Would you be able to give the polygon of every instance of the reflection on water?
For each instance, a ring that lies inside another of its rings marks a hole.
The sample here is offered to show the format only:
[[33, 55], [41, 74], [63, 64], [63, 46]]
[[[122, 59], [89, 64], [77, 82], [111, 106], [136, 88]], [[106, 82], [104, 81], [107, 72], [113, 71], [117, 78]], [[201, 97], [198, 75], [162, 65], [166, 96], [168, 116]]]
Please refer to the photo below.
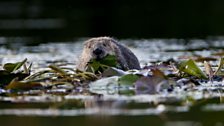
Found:
[[3, 29], [48, 29], [63, 28], [65, 24], [65, 21], [61, 19], [32, 19], [24, 20], [26, 19], [13, 19], [15, 20], [3, 19], [5, 20], [0, 20], [0, 28]]
[[[191, 90], [187, 90], [179, 88], [175, 88], [173, 92], [169, 93], [136, 95], [134, 91], [133, 87], [119, 88], [115, 85], [110, 85], [111, 87], [105, 84], [100, 87], [93, 86], [86, 89], [79, 87], [74, 89], [68, 85], [62, 85], [54, 89], [40, 90], [25, 91], [14, 96], [5, 90], [0, 89], [0, 118], [3, 125], [23, 124], [25, 121], [27, 125], [57, 125], [61, 124], [66, 125], [120, 125], [146, 125], [183, 126], [187, 125], [198, 126], [223, 125], [222, 120], [224, 109], [222, 104], [223, 100], [223, 85], [222, 80], [219, 82], [214, 82], [213, 84], [202, 82], [200, 86], [195, 87]], [[1, 64], [20, 61], [26, 58], [33, 63], [32, 73], [44, 69], [50, 64], [65, 65], [71, 68], [75, 68], [76, 63], [82, 49], [82, 39], [75, 42], [69, 42], [47, 43], [34, 46], [25, 46], [28, 39], [20, 38], [10, 38], [0, 37], [0, 60]], [[153, 62], [165, 61], [170, 59], [181, 60], [180, 57], [196, 55], [205, 56], [209, 56], [213, 53], [221, 51], [224, 46], [224, 41], [219, 39], [211, 41], [205, 40], [191, 40], [185, 43], [185, 40], [169, 39], [152, 39], [150, 40], [121, 40], [121, 42], [129, 46], [132, 51], [136, 54], [140, 61], [142, 67]], [[21, 44], [14, 43], [10, 43], [10, 41], [16, 41]], [[217, 64], [217, 60], [212, 63]]]

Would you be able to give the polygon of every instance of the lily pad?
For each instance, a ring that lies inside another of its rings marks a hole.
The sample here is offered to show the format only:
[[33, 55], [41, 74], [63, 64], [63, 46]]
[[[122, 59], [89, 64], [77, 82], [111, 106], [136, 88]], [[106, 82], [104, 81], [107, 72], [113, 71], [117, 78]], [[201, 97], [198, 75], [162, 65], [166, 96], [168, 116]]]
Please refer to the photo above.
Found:
[[[3, 87], [6, 85], [8, 85], [14, 78], [18, 78], [18, 80], [21, 80], [30, 75], [29, 70], [30, 72], [31, 66], [30, 64], [30, 66], [27, 70], [27, 68], [25, 64], [27, 60], [28, 59], [24, 59], [22, 62], [12, 63], [7, 63], [3, 66], [4, 70], [0, 70], [0, 86]], [[21, 65], [22, 67], [24, 64], [24, 71], [22, 72], [14, 72], [19, 69], [20, 69]]]
[[121, 85], [134, 85], [134, 84], [140, 77], [140, 76], [133, 74], [129, 74], [122, 76], [118, 79], [118, 83]]
[[116, 56], [114, 55], [107, 55], [106, 57], [100, 60], [99, 59], [99, 63], [112, 67], [116, 67], [117, 65]]
[[88, 73], [89, 72], [97, 73], [102, 72], [106, 69], [110, 67], [118, 67], [118, 62], [117, 64], [116, 56], [112, 55], [108, 55], [102, 59], [92, 59], [92, 60], [88, 62], [87, 69]]
[[190, 75], [195, 76], [201, 79], [204, 78], [202, 79], [207, 79], [207, 77], [196, 64], [194, 61], [195, 60], [190, 59], [189, 60], [181, 62], [178, 66], [179, 71], [186, 73]]
[[22, 62], [12, 63], [7, 63], [3, 66], [4, 70], [8, 71], [9, 72], [13, 72], [19, 69], [27, 60], [28, 59], [24, 59]]
[[118, 78], [117, 76], [113, 76], [113, 77], [102, 78], [102, 79], [96, 81], [89, 84], [89, 88], [90, 92], [98, 94], [105, 94], [109, 95], [114, 94], [118, 94], [119, 91], [118, 90], [119, 84], [118, 86], [117, 80], [118, 82]]

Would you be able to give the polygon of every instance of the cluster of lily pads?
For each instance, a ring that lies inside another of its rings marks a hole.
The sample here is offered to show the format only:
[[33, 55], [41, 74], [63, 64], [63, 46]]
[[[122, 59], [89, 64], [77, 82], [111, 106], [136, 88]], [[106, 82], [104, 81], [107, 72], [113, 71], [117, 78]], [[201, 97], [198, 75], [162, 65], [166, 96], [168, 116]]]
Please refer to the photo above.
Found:
[[101, 89], [112, 85], [117, 88], [122, 87], [130, 88], [135, 90], [135, 94], [155, 94], [164, 91], [168, 92], [173, 90], [174, 87], [180, 87], [183, 85], [192, 84], [195, 86], [199, 84], [203, 81], [209, 81], [211, 82], [215, 79], [219, 78], [218, 82], [221, 81], [223, 76], [222, 69], [224, 63], [224, 59], [220, 58], [219, 64], [216, 69], [212, 68], [208, 61], [204, 61], [203, 67], [199, 68], [195, 61], [191, 59], [179, 62], [171, 60], [167, 62], [163, 62], [157, 63], [153, 65], [143, 67], [142, 70], [132, 70], [124, 71], [120, 69], [119, 65], [116, 60], [115, 56], [110, 55], [101, 60], [91, 60], [88, 64], [87, 70], [83, 71], [73, 68], [65, 67], [67, 66], [60, 67], [56, 65], [49, 65], [47, 69], [34, 73], [31, 72], [32, 64], [29, 64], [25, 58], [22, 62], [12, 63], [8, 63], [3, 65], [2, 70], [0, 70], [0, 88], [6, 90], [17, 90], [15, 91], [38, 89], [46, 89], [53, 88], [59, 85], [69, 85], [73, 89], [78, 87], [87, 88], [92, 87]]

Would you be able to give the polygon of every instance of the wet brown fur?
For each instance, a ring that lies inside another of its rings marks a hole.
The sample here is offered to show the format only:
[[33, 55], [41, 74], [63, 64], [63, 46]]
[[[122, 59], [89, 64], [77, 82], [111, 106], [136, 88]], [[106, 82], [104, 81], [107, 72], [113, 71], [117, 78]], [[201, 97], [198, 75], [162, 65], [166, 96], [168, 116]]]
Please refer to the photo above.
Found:
[[78, 63], [77, 65], [77, 69], [85, 71], [86, 69], [87, 63], [92, 59], [96, 58], [92, 51], [97, 48], [98, 48], [102, 49], [105, 53], [106, 54], [102, 54], [101, 58], [102, 58], [109, 54], [112, 55], [116, 55], [118, 63], [122, 68], [123, 70], [136, 69], [140, 69], [139, 61], [138, 60], [136, 56], [126, 47], [122, 45], [115, 40], [109, 37], [99, 37], [97, 38], [93, 38], [88, 40], [84, 43], [84, 47]]

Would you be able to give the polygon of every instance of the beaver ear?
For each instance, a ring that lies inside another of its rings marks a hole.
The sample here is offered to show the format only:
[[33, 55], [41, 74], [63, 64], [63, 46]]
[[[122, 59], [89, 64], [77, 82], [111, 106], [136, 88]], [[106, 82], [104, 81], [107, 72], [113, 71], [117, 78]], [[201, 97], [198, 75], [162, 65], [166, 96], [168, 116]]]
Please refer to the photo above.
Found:
[[110, 44], [111, 42], [110, 46], [114, 48], [118, 47], [117, 46], [117, 41], [115, 39], [111, 38], [110, 39]]
[[118, 41], [113, 38], [110, 38], [110, 40], [111, 42], [116, 44], [117, 42]]

